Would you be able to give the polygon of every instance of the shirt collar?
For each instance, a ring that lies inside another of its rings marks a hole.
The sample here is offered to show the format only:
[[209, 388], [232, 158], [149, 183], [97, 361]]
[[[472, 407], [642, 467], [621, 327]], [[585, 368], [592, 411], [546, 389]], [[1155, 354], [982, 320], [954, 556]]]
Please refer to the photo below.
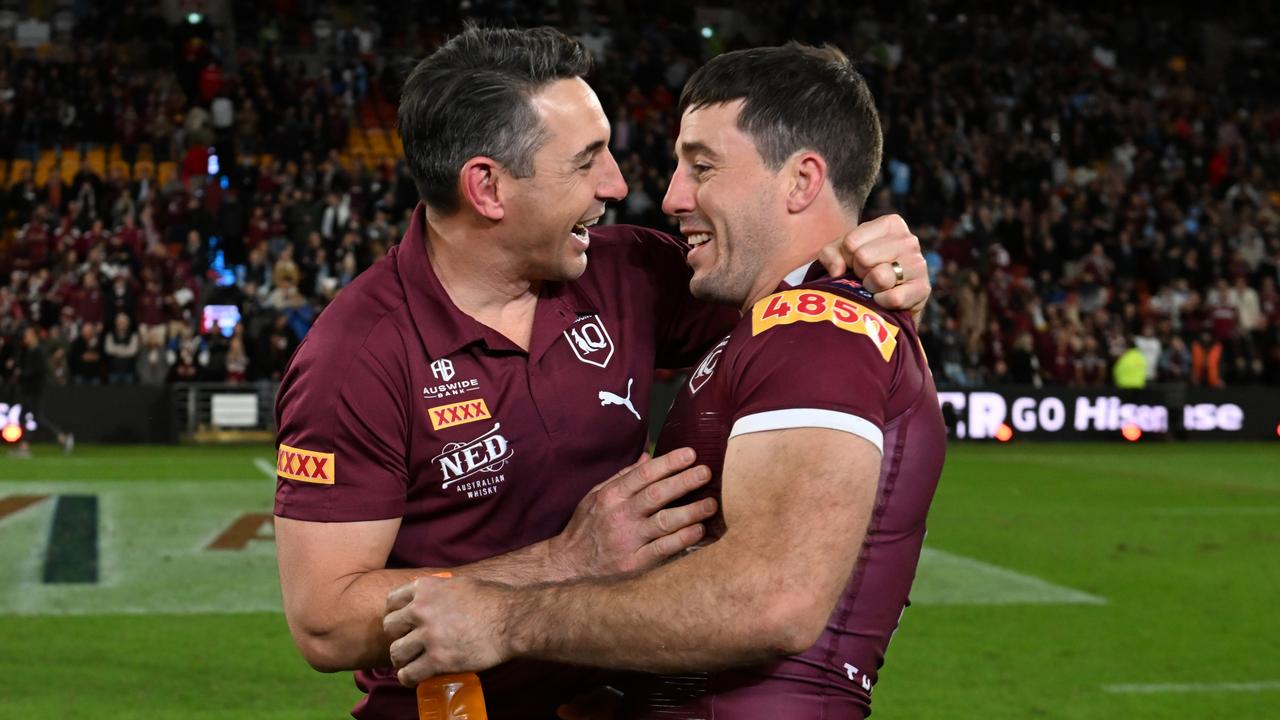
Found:
[[810, 261], [798, 267], [786, 275], [783, 280], [778, 289], [781, 290], [789, 289], [820, 278], [826, 275], [825, 267], [820, 263], [816, 261]]
[[[432, 266], [426, 249], [427, 229], [424, 204], [419, 203], [413, 213], [410, 225], [400, 242], [395, 262], [398, 275], [406, 296], [409, 311], [424, 346], [431, 358], [445, 357], [472, 343], [483, 342], [492, 348], [519, 350], [516, 346], [496, 332], [458, 309], [443, 287]], [[579, 316], [597, 313], [597, 305], [576, 282], [545, 283], [541, 291], [535, 316], [534, 337], [530, 350], [538, 356], [539, 338], [553, 328], [555, 336], [573, 324]]]

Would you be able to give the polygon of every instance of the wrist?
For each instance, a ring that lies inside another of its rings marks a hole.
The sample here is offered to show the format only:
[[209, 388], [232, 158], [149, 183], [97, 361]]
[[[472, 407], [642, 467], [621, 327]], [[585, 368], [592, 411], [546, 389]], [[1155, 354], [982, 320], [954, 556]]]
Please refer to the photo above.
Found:
[[502, 637], [502, 653], [507, 660], [528, 657], [533, 651], [531, 619], [525, 608], [528, 592], [522, 589], [508, 588], [501, 593], [500, 612], [504, 622]]
[[574, 579], [578, 576], [564, 558], [568, 556], [564, 549], [564, 540], [557, 534], [539, 545], [541, 576], [534, 582], [561, 582]]

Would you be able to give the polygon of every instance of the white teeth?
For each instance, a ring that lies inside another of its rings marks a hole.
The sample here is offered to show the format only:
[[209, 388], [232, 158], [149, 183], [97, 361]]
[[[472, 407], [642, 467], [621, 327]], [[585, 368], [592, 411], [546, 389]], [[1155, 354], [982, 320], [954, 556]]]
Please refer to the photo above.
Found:
[[686, 236], [688, 243], [692, 246], [697, 246], [710, 241], [713, 237], [711, 233], [694, 233]]
[[601, 218], [600, 217], [596, 217], [582, 224], [587, 227], [593, 226], [597, 224]]

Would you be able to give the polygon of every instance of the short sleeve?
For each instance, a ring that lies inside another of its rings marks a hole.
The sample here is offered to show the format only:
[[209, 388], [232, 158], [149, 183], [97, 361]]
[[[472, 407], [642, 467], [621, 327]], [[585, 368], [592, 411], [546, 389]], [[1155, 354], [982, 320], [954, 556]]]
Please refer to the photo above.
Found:
[[759, 301], [735, 333], [732, 353], [727, 357], [733, 409], [731, 437], [757, 432], [803, 427], [822, 427], [846, 432], [865, 438], [883, 452], [883, 432], [889, 416], [889, 399], [905, 353], [896, 346], [900, 329], [884, 316], [852, 300], [830, 293], [799, 289], [779, 293]]
[[367, 521], [402, 517], [406, 504], [408, 481], [407, 461], [408, 413], [407, 386], [398, 368], [389, 368], [366, 347], [345, 355], [324, 353], [307, 338], [294, 357], [282, 383], [276, 405], [278, 426], [276, 515], [301, 520], [327, 522]]

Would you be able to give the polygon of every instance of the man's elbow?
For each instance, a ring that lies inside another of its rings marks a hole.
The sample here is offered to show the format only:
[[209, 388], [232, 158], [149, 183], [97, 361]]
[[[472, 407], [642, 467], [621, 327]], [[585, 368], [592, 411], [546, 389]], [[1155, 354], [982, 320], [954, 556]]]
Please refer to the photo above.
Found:
[[771, 598], [759, 616], [762, 625], [760, 637], [767, 640], [769, 653], [778, 656], [787, 656], [799, 654], [807, 650], [816, 643], [826, 627], [832, 608], [816, 601], [812, 595], [806, 596], [799, 593], [779, 593]]
[[306, 662], [314, 669], [320, 672], [330, 673], [358, 669], [360, 663], [346, 643], [342, 642], [335, 628], [299, 622], [290, 619], [289, 626], [294, 642]]
[[334, 645], [321, 638], [305, 636], [301, 637], [295, 636], [295, 644], [299, 649], [305, 661], [316, 671], [327, 673], [331, 673], [354, 669]]

